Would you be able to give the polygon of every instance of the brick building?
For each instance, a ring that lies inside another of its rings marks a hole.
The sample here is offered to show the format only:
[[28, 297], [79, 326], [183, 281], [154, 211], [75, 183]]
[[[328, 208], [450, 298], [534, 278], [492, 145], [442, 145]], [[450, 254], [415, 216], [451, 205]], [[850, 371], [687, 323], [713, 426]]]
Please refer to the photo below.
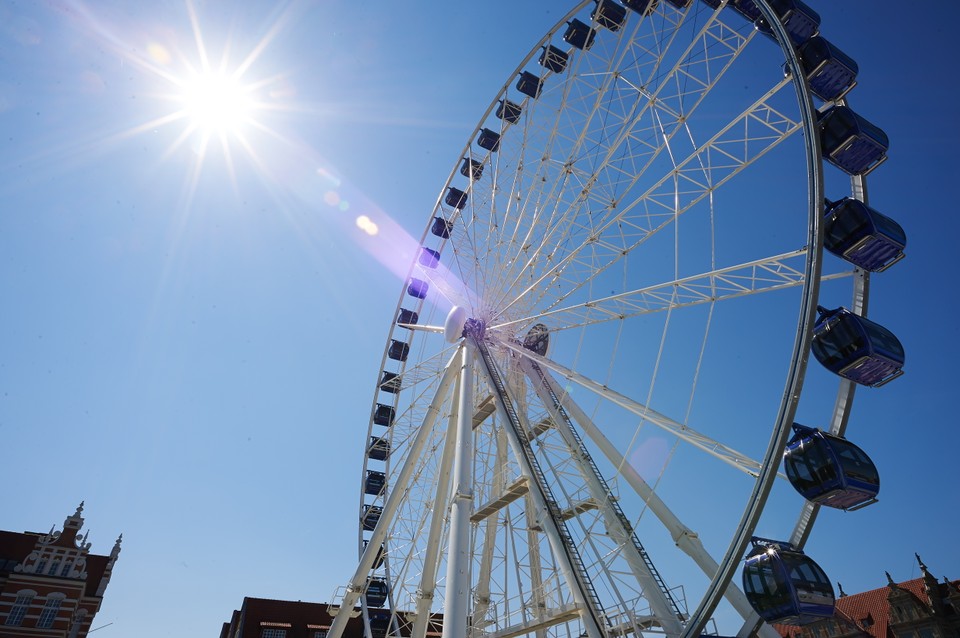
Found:
[[[245, 597], [241, 609], [234, 611], [229, 622], [224, 623], [219, 638], [325, 638], [332, 622], [331, 609], [336, 613], [337, 606], [324, 603], [299, 602]], [[364, 625], [359, 609], [355, 609], [348, 621], [342, 638], [362, 638], [364, 634]], [[427, 628], [427, 638], [440, 638], [442, 629], [442, 617], [437, 613]], [[400, 627], [401, 636], [409, 636], [409, 626]], [[384, 635], [384, 631], [375, 630], [374, 635]], [[373, 617], [384, 612], [372, 611]]]
[[896, 584], [887, 572], [887, 586], [853, 595], [846, 595], [841, 588], [833, 617], [800, 627], [775, 626], [784, 638], [960, 638], [960, 580], [950, 580], [945, 577], [939, 583], [917, 555], [921, 577]]
[[0, 531], [0, 638], [15, 638], [26, 636], [41, 638], [85, 638], [96, 615], [120, 551], [121, 537], [116, 540], [110, 555], [90, 554], [91, 545], [80, 532], [84, 523], [82, 502], [74, 514], [66, 518], [61, 531], [51, 528], [50, 533]]

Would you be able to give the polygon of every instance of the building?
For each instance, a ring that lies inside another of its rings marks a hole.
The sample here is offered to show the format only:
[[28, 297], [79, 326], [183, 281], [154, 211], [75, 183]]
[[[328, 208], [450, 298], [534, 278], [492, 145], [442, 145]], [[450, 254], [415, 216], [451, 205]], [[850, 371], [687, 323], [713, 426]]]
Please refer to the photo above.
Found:
[[13, 638], [25, 636], [40, 638], [84, 638], [90, 629], [95, 615], [98, 611], [119, 554], [122, 536], [118, 538], [109, 555], [90, 554], [91, 545], [80, 532], [84, 523], [82, 502], [74, 514], [65, 519], [62, 530], [57, 531], [52, 527], [49, 533], [0, 531], [0, 638]]
[[894, 582], [890, 574], [886, 574], [888, 584], [884, 587], [852, 595], [845, 594], [841, 586], [833, 617], [799, 627], [775, 626], [784, 638], [960, 638], [960, 580], [950, 580], [945, 577], [940, 583], [930, 572], [919, 556], [915, 556], [922, 572], [921, 577], [900, 583]]
[[[310, 603], [245, 597], [241, 609], [234, 611], [229, 622], [224, 623], [219, 638], [325, 638], [333, 619], [330, 611], [336, 612], [337, 606], [324, 603]], [[344, 630], [343, 638], [362, 638], [364, 634], [364, 625], [359, 609], [355, 609]], [[442, 617], [437, 613], [427, 628], [427, 638], [438, 638], [441, 634]], [[389, 615], [382, 611], [373, 611], [371, 625], [378, 621], [388, 623]], [[409, 636], [409, 626], [400, 626], [400, 635]], [[373, 634], [383, 636], [387, 631], [384, 625], [379, 631], [374, 627]]]
[[[325, 638], [332, 621], [329, 605], [324, 603], [309, 603], [245, 597], [241, 609], [233, 612], [230, 622], [224, 623], [220, 634], [220, 638]], [[362, 619], [358, 616], [349, 620], [345, 638], [358, 638], [363, 635]]]

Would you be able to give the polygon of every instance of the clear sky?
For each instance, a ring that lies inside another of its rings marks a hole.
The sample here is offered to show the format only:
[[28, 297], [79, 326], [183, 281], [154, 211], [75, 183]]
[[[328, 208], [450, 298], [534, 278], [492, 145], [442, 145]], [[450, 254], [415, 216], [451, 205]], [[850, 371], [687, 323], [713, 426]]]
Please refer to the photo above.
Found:
[[[293, 3], [160, 0], [150, 3], [1, 0], [0, 5], [0, 476], [0, 529], [42, 531], [62, 522], [83, 499], [94, 552], [106, 554], [121, 531], [124, 548], [97, 622], [100, 636], [213, 636], [246, 596], [326, 602], [353, 572], [361, 463], [373, 386], [402, 280], [380, 258], [390, 252], [366, 231], [395, 225], [419, 237], [448, 174], [479, 118], [523, 56], [568, 9], [546, 0], [367, 2], [332, 0]], [[909, 237], [906, 260], [874, 280], [871, 316], [898, 333], [907, 350], [906, 375], [884, 389], [860, 392], [853, 412], [857, 430], [871, 433], [869, 451], [884, 477], [880, 503], [855, 514], [822, 515], [808, 548], [848, 593], [882, 586], [884, 569], [898, 580], [917, 576], [916, 551], [937, 576], [960, 577], [955, 415], [958, 293], [951, 279], [960, 227], [950, 193], [960, 178], [954, 147], [960, 142], [953, 60], [960, 5], [942, 0], [912, 10], [893, 0], [810, 0], [837, 43], [860, 63], [860, 81], [850, 100], [891, 138], [890, 159], [869, 178], [872, 205], [903, 223]], [[203, 71], [205, 54], [209, 67], [237, 71], [255, 123], [232, 129], [205, 142], [186, 93], [192, 72]]]

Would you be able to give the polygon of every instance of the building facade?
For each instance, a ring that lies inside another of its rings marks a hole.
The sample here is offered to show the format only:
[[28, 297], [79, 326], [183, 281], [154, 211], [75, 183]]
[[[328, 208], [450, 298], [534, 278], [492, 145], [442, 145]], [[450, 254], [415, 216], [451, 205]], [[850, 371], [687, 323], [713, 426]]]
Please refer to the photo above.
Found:
[[[241, 609], [234, 611], [229, 622], [224, 623], [219, 638], [325, 638], [339, 606], [322, 603], [277, 600], [245, 597]], [[343, 638], [364, 638], [364, 622], [359, 609], [354, 609], [344, 630]], [[436, 614], [428, 625], [426, 634], [427, 638], [440, 638], [442, 629], [442, 617]], [[383, 636], [386, 632], [386, 626], [378, 628], [374, 625], [379, 620], [385, 622], [389, 616], [378, 617], [379, 612], [375, 610], [370, 613], [373, 636]], [[400, 636], [410, 636], [410, 627], [405, 625], [399, 628]]]
[[896, 583], [887, 572], [887, 586], [853, 595], [845, 594], [841, 586], [833, 617], [799, 627], [777, 626], [779, 633], [786, 638], [960, 638], [960, 580], [950, 580], [944, 577], [941, 583], [930, 572], [919, 556], [915, 556], [922, 572], [919, 578]]
[[82, 502], [74, 514], [67, 517], [61, 530], [52, 529], [48, 533], [0, 531], [0, 638], [17, 638], [25, 636], [40, 638], [85, 638], [98, 611], [120, 551], [122, 536], [118, 538], [109, 555], [90, 554], [91, 545], [80, 531], [84, 523]]

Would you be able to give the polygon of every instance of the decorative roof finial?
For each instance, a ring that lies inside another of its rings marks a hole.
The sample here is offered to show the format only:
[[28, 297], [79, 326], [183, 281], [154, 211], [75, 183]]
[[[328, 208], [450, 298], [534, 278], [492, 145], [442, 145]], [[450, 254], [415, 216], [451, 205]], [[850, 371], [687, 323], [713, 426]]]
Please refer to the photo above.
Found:
[[895, 587], [896, 585], [888, 571], [885, 571], [885, 574], [888, 581], [888, 586], [891, 587]]
[[110, 554], [111, 558], [115, 560], [119, 554], [121, 550], [121, 546], [123, 537], [122, 532], [116, 540]]
[[918, 553], [915, 553], [915, 557], [920, 567], [923, 572], [927, 572], [927, 567], [922, 560]]
[[79, 517], [82, 513], [84, 505], [84, 501], [81, 501], [74, 515], [75, 517]]
[[847, 596], [843, 589], [842, 585], [838, 580], [839, 597], [843, 597]]

